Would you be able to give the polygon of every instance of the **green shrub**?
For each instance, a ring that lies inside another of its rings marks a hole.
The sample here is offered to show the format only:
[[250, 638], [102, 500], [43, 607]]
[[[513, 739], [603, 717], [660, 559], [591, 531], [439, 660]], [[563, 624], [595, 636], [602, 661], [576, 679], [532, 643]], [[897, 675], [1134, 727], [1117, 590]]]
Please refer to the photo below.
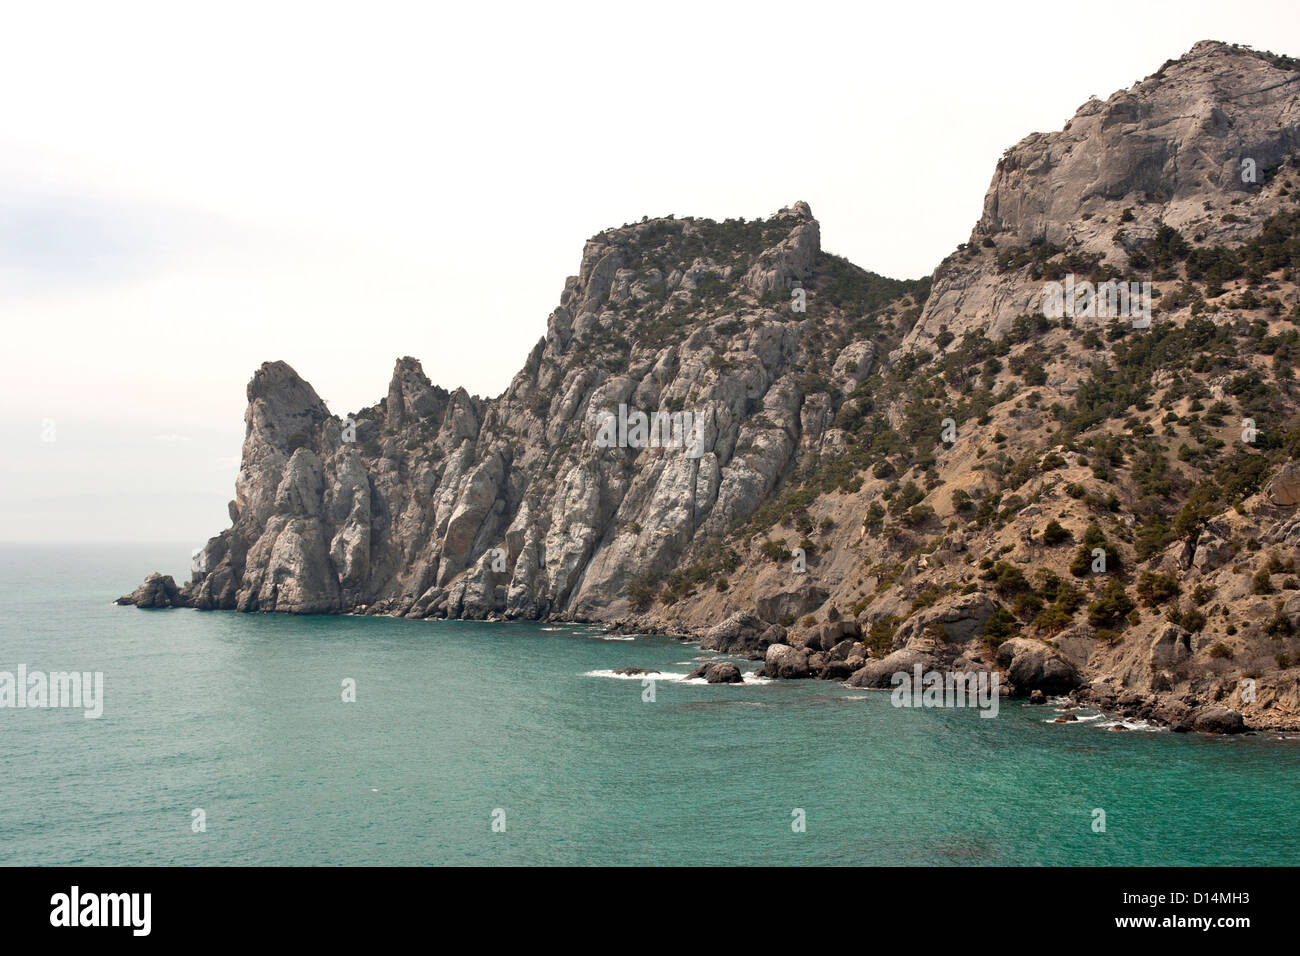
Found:
[[1129, 597], [1120, 579], [1111, 577], [1107, 582], [1100, 598], [1089, 605], [1088, 612], [1088, 621], [1095, 628], [1117, 628], [1136, 607]]
[[998, 561], [981, 575], [983, 579], [993, 582], [995, 591], [1004, 598], [1009, 598], [1019, 593], [1032, 590], [1028, 581], [1021, 570], [1016, 565], [1003, 561]]
[[1284, 612], [1284, 603], [1280, 601], [1276, 604], [1274, 616], [1264, 625], [1264, 633], [1277, 638], [1293, 634], [1295, 630], [1293, 623]]
[[1252, 593], [1261, 595], [1264, 594], [1269, 594], [1273, 592], [1271, 584], [1270, 574], [1268, 568], [1262, 568], [1253, 576], [1252, 583]]
[[871, 651], [874, 657], [879, 658], [885, 656], [890, 653], [897, 624], [897, 620], [894, 616], [890, 615], [873, 622], [869, 628], [864, 642]]
[[1072, 536], [1071, 532], [1060, 524], [1056, 519], [1052, 519], [1043, 531], [1043, 540], [1046, 545], [1053, 546], [1071, 540]]
[[1176, 578], [1167, 573], [1143, 571], [1140, 575], [1136, 590], [1139, 598], [1150, 606], [1157, 606], [1179, 595], [1181, 590]]
[[990, 647], [995, 647], [1018, 634], [1018, 627], [1014, 617], [1007, 609], [999, 607], [990, 617], [986, 623], [983, 633], [983, 639]]

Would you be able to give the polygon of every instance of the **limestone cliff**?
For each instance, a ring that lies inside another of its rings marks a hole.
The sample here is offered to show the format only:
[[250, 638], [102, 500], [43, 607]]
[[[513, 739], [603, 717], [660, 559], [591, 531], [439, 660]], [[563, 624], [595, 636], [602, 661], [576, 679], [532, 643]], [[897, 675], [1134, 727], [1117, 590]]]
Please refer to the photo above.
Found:
[[[399, 359], [385, 400], [347, 420], [331, 415], [311, 387], [283, 362], [265, 363], [249, 382], [243, 457], [229, 529], [209, 542], [185, 597], [196, 607], [315, 613], [357, 610], [411, 616], [604, 618], [627, 611], [632, 578], [672, 570], [695, 543], [719, 538], [750, 515], [805, 454], [819, 449], [826, 424], [809, 418], [808, 371], [825, 365], [836, 390], [851, 390], [870, 370], [873, 352], [848, 341], [850, 326], [874, 321], [909, 289], [919, 303], [924, 283], [901, 283], [871, 275], [821, 251], [817, 221], [802, 202], [762, 222], [657, 219], [603, 233], [590, 241], [540, 340], [505, 393], [491, 402], [432, 386], [414, 358]], [[697, 454], [685, 447], [601, 447], [597, 439], [604, 415], [635, 412], [685, 415], [700, 439]], [[815, 299], [824, 287], [830, 300], [799, 309], [793, 288]]]

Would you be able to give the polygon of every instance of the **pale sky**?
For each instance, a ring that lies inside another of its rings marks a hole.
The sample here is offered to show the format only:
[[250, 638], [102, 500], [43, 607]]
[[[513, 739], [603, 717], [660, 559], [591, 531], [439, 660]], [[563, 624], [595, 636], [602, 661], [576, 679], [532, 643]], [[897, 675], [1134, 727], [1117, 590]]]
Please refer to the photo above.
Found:
[[0, 540], [204, 540], [224, 527], [238, 461], [247, 379], [263, 360], [288, 360], [341, 415], [381, 398], [398, 355], [416, 355], [434, 382], [488, 396], [502, 392], [541, 334], [589, 235], [649, 215], [757, 218], [804, 199], [821, 222], [823, 246], [871, 270], [906, 279], [926, 274], [970, 232], [1000, 153], [1030, 132], [1059, 129], [1085, 100], [1126, 87], [1208, 38], [1300, 56], [1300, 16], [1294, 3], [843, 3], [468, 4], [0, 3], [0, 304], [5, 352], [0, 385]]

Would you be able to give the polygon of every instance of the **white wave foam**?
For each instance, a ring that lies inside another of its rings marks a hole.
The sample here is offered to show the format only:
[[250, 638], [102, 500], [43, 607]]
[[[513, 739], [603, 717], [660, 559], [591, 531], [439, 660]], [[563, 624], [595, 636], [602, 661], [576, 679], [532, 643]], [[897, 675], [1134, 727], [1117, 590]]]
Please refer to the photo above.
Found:
[[[1062, 724], [1083, 723], [1088, 723], [1102, 719], [1106, 716], [1101, 713], [1087, 715], [1076, 715], [1075, 721], [1063, 721]], [[1057, 723], [1056, 717], [1044, 719], [1045, 723]], [[1058, 714], [1070, 713], [1070, 711], [1057, 711]]]
[[[583, 676], [638, 681], [646, 679], [680, 682], [686, 684], [707, 685], [707, 680], [702, 677], [691, 678], [688, 674], [673, 672], [661, 672], [653, 674], [627, 674], [615, 673], [614, 669], [600, 669], [584, 672]], [[742, 673], [742, 683], [747, 686], [756, 686], [777, 683], [774, 679], [757, 676], [757, 672]]]
[[1136, 720], [1112, 719], [1105, 723], [1098, 725], [1108, 730], [1113, 727], [1121, 727], [1129, 731], [1161, 732], [1167, 729], [1161, 726], [1142, 720]]
[[583, 676], [639, 681], [646, 679], [672, 681], [684, 681], [687, 675], [678, 673], [664, 672], [645, 674], [627, 674], [615, 673], [613, 669], [601, 669], [585, 672]]

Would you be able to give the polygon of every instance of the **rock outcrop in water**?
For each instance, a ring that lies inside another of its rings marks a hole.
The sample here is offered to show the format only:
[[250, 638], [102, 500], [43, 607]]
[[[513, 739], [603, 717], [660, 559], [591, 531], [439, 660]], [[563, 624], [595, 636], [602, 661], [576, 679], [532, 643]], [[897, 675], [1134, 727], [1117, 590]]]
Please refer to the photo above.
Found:
[[171, 576], [151, 572], [137, 589], [129, 595], [118, 598], [114, 603], [126, 606], [134, 606], [145, 609], [184, 607], [187, 602]]
[[[341, 419], [283, 361], [264, 364], [249, 383], [243, 458], [229, 528], [207, 543], [178, 603], [204, 609], [603, 621], [614, 629], [698, 635], [706, 649], [751, 656], [771, 678], [819, 677], [879, 688], [899, 669], [998, 670], [1017, 693], [1061, 694], [1181, 729], [1231, 732], [1250, 727], [1300, 727], [1300, 479], [1300, 398], [1293, 373], [1300, 353], [1300, 168], [1300, 62], [1208, 41], [1128, 90], [1085, 104], [1061, 132], [1030, 135], [1001, 159], [971, 238], [924, 281], [885, 280], [821, 250], [818, 223], [802, 202], [759, 222], [651, 219], [596, 235], [520, 372], [502, 396], [487, 400], [432, 385], [414, 358], [401, 358], [381, 402]], [[1149, 290], [1149, 325], [1113, 313], [1099, 290], [1109, 281]], [[1052, 313], [1045, 305], [1051, 282], [1099, 291]], [[657, 414], [663, 430], [638, 427], [638, 413]]]

